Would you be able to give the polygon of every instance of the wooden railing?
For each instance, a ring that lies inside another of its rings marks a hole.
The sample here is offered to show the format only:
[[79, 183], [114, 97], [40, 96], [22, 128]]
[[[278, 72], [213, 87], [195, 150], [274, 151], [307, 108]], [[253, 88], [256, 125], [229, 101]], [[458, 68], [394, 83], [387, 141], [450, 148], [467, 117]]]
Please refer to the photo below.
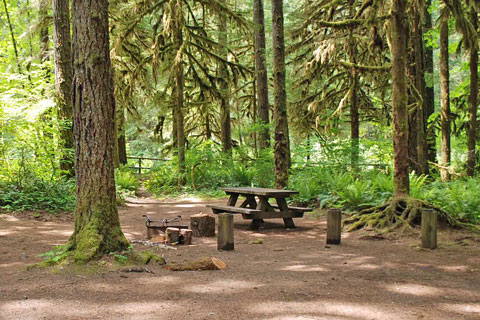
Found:
[[131, 169], [135, 169], [138, 173], [140, 175], [142, 174], [142, 170], [149, 170], [152, 168], [150, 167], [142, 167], [142, 160], [159, 161], [170, 161], [170, 159], [148, 158], [150, 157], [135, 157], [127, 156], [127, 160], [130, 159], [134, 160], [138, 160], [138, 166], [132, 166], [128, 167]]

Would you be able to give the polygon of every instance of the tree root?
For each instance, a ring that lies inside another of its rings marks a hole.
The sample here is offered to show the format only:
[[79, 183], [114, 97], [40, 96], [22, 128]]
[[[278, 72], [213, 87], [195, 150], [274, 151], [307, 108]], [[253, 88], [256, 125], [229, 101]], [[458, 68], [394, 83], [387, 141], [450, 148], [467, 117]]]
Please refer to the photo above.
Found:
[[452, 217], [445, 211], [422, 200], [409, 197], [395, 197], [384, 204], [362, 210], [348, 218], [344, 220], [343, 224], [348, 226], [347, 231], [354, 231], [365, 227], [389, 232], [396, 230], [403, 232], [407, 229], [421, 224], [421, 209], [431, 209], [437, 211], [438, 221], [452, 227], [465, 229], [476, 232], [480, 231], [478, 226], [471, 224], [462, 222]]

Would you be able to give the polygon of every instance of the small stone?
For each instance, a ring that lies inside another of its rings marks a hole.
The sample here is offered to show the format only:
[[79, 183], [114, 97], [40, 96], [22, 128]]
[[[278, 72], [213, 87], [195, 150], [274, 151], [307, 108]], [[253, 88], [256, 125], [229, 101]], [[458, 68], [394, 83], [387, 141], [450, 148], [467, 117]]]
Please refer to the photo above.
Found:
[[128, 278], [128, 275], [122, 273], [121, 275], [120, 273], [120, 277], [124, 278]]
[[325, 248], [329, 248], [327, 249], [332, 248], [330, 246], [326, 245]]
[[347, 262], [343, 262], [343, 264], [347, 264]]
[[23, 299], [27, 300], [28, 298], [28, 296], [23, 296]]

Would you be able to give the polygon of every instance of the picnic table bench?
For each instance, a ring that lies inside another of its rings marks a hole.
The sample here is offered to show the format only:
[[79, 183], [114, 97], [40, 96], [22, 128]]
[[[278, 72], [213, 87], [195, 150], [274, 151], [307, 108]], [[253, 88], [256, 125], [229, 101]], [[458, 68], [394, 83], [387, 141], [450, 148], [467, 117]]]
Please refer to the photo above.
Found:
[[[286, 228], [296, 228], [292, 218], [303, 217], [305, 212], [314, 211], [310, 208], [288, 206], [285, 198], [298, 193], [297, 191], [276, 189], [258, 188], [231, 187], [222, 188], [229, 196], [226, 206], [218, 205], [206, 205], [211, 208], [214, 214], [227, 213], [241, 214], [244, 219], [252, 220], [251, 227], [254, 230], [259, 228], [264, 219], [271, 219], [282, 218], [285, 224]], [[239, 206], [235, 206], [240, 196], [246, 198]], [[274, 198], [277, 204], [271, 204], [268, 200]]]

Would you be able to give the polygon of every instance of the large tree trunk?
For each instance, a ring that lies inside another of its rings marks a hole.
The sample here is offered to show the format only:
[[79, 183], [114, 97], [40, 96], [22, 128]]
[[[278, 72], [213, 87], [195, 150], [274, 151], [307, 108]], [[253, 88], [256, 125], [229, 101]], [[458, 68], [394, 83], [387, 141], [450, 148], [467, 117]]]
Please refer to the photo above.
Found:
[[72, 92], [73, 70], [70, 29], [70, 21], [69, 0], [53, 0], [54, 44], [55, 77], [57, 109], [60, 126], [59, 132], [60, 134], [60, 147], [62, 151], [62, 155], [60, 161], [60, 169], [68, 177], [74, 177], [73, 138], [72, 125], [73, 109]]
[[290, 161], [289, 134], [287, 112], [286, 80], [285, 61], [284, 27], [283, 6], [283, 0], [271, 0], [272, 10], [272, 25], [273, 47], [273, 56], [274, 102], [275, 142], [274, 146], [275, 162], [275, 186], [280, 189], [284, 188], [288, 185], [289, 165]]
[[[476, 150], [477, 122], [476, 116], [477, 112], [478, 92], [478, 46], [474, 46], [470, 52], [470, 85], [469, 108], [469, 124], [467, 128], [468, 146], [467, 175], [470, 176], [474, 176], [476, 160], [475, 154]], [[472, 8], [470, 14], [470, 19], [473, 26], [477, 31], [478, 18], [476, 10]]]
[[259, 131], [258, 141], [260, 149], [264, 149], [270, 147], [270, 136], [268, 128], [269, 120], [268, 86], [267, 77], [266, 59], [265, 55], [266, 49], [264, 11], [263, 0], [254, 0], [254, 23], [255, 45], [255, 61], [256, 83], [258, 119], [258, 122], [266, 126]]
[[406, 0], [392, 0], [391, 37], [392, 63], [392, 95], [394, 122], [394, 196], [403, 196], [409, 194], [409, 183], [408, 160], [407, 156], [408, 152], [408, 125], [407, 102], [406, 52], [406, 48], [407, 44], [406, 37], [408, 30], [406, 15]]
[[450, 109], [449, 86], [449, 60], [448, 45], [449, 41], [448, 36], [449, 36], [448, 27], [448, 17], [440, 17], [440, 71], [441, 93], [441, 159], [440, 164], [441, 166], [440, 171], [442, 180], [445, 181], [449, 180], [449, 174], [448, 167], [450, 164], [451, 157], [450, 134], [451, 131], [450, 126]]
[[[426, 125], [428, 125], [428, 119], [435, 111], [435, 100], [433, 76], [434, 72], [433, 53], [433, 47], [430, 45], [425, 46], [424, 63], [424, 73], [425, 77], [428, 77], [428, 81], [426, 81], [424, 103], [424, 116]], [[425, 128], [427, 145], [427, 156], [429, 162], [436, 163], [436, 136], [434, 128]], [[429, 10], [431, 4], [431, 0], [427, 0], [424, 12], [424, 35], [432, 31], [432, 17]]]
[[74, 78], [73, 84], [74, 92], [74, 132], [75, 144], [76, 196], [75, 227], [70, 243], [74, 251], [75, 260], [79, 262], [85, 262], [106, 252], [125, 250], [128, 246], [128, 242], [121, 230], [117, 208], [114, 175], [113, 153], [114, 149], [113, 136], [115, 115], [111, 66], [109, 51], [108, 0], [87, 1], [83, 0], [74, 0], [73, 7]]
[[[230, 92], [228, 72], [226, 63], [220, 62], [219, 67], [221, 98], [221, 137], [223, 149], [227, 154], [231, 152], [232, 146], [231, 128], [230, 111]], [[224, 13], [219, 13], [219, 24], [218, 26], [220, 50], [219, 56], [227, 61], [228, 58], [228, 52], [227, 48], [228, 44], [227, 31], [227, 21]], [[227, 5], [227, 0], [222, 1]]]
[[175, 92], [175, 112], [174, 110], [177, 132], [177, 146], [178, 168], [178, 184], [181, 186], [185, 185], [186, 181], [185, 172], [185, 142], [184, 119], [183, 111], [184, 99], [183, 93], [184, 89], [183, 51], [183, 30], [182, 32], [183, 23], [182, 0], [178, 0], [171, 3], [174, 28], [174, 43], [175, 53], [176, 53], [174, 66], [175, 70], [175, 83], [176, 87]]
[[414, 81], [419, 100], [417, 107], [417, 118], [416, 116], [417, 124], [417, 156], [418, 174], [428, 174], [428, 155], [426, 137], [426, 125], [424, 109], [424, 97], [426, 96], [425, 91], [425, 79], [423, 73], [423, 59], [424, 53], [423, 42], [423, 38], [419, 8], [418, 9], [415, 4], [412, 33], [414, 53], [415, 71], [415, 81]]

